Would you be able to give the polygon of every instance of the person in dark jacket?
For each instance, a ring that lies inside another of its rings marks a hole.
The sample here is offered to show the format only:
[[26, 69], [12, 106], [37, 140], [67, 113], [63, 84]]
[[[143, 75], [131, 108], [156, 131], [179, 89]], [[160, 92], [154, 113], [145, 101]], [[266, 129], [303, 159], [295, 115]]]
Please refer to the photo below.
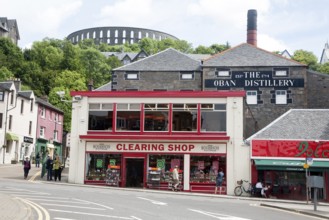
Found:
[[24, 179], [27, 179], [28, 174], [31, 167], [31, 164], [28, 157], [26, 157], [23, 163], [24, 173]]
[[36, 163], [35, 165], [36, 167], [40, 167], [40, 156], [39, 152], [38, 152], [35, 159]]
[[52, 179], [53, 162], [52, 158], [50, 156], [49, 155], [46, 162], [47, 176], [47, 181], [51, 181]]

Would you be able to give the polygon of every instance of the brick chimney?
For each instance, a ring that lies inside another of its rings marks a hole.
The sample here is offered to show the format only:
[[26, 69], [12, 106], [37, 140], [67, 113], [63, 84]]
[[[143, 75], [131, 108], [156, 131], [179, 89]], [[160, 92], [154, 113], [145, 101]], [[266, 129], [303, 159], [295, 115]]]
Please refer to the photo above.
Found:
[[249, 9], [251, 10], [248, 10], [247, 21], [247, 43], [252, 45], [257, 46], [257, 11], [253, 9]]

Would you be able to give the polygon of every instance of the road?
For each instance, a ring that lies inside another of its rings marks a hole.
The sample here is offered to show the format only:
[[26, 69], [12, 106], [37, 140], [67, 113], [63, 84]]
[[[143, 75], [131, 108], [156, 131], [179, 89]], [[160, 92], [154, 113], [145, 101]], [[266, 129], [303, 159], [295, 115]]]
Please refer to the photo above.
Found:
[[303, 220], [316, 218], [269, 208], [261, 207], [258, 201], [253, 201], [215, 197], [205, 197], [191, 194], [187, 195], [169, 192], [167, 193], [160, 193], [156, 191], [120, 189], [108, 187], [104, 188], [63, 184], [64, 183], [50, 184], [44, 182], [7, 179], [0, 180], [0, 194], [4, 194], [22, 202], [32, 209], [34, 219], [54, 219], [58, 220], [103, 219], [143, 220], [164, 219], [180, 219], [198, 220], [202, 219], [207, 220], [215, 219], [228, 220], [244, 220], [249, 219], [251, 220], [276, 219], [288, 220], [295, 219]]

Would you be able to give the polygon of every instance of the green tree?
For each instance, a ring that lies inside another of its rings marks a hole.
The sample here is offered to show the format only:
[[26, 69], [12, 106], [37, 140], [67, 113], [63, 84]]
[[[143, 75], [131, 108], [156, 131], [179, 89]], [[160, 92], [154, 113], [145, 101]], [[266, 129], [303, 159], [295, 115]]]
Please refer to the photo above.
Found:
[[197, 54], [212, 54], [213, 52], [213, 50], [211, 48], [204, 46], [201, 45], [199, 46], [196, 48], [195, 47], [194, 53]]
[[315, 70], [317, 69], [317, 58], [312, 52], [304, 50], [296, 50], [293, 55], [292, 58], [294, 60], [304, 64], [308, 66], [309, 66], [310, 69]]
[[154, 54], [158, 52], [159, 52], [157, 44], [157, 41], [149, 38], [144, 38], [140, 40], [139, 43], [140, 48], [144, 50], [144, 51], [150, 55]]
[[8, 69], [8, 68], [4, 66], [0, 68], [0, 81], [5, 81], [10, 79], [15, 78], [13, 73], [9, 70]]
[[110, 69], [114, 69], [118, 67], [122, 66], [122, 64], [120, 60], [115, 56], [109, 56], [106, 61], [106, 63], [112, 68]]
[[20, 70], [22, 64], [24, 59], [23, 54], [20, 48], [16, 45], [9, 39], [8, 38], [0, 37], [0, 66], [3, 67], [7, 67], [8, 70], [15, 74], [16, 72]]
[[319, 72], [329, 74], [329, 62], [325, 63], [321, 65], [320, 66], [318, 69]]
[[63, 70], [68, 69], [66, 70], [78, 71], [82, 68], [81, 67], [79, 56], [80, 52], [80, 48], [74, 45], [70, 42], [66, 40], [63, 43], [62, 49], [63, 53], [63, 58], [61, 64], [61, 68], [59, 69]]

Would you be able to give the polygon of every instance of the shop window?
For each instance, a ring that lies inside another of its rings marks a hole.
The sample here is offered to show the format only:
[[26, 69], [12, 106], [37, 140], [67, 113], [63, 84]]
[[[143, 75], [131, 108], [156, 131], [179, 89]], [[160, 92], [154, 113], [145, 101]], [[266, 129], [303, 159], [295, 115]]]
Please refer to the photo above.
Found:
[[106, 176], [106, 172], [110, 165], [120, 167], [121, 165], [121, 154], [91, 154], [87, 153], [86, 156], [86, 167], [85, 180], [94, 181], [105, 181]]
[[144, 104], [144, 120], [145, 118], [144, 125], [144, 130], [147, 131], [168, 131], [168, 122], [169, 108], [169, 104], [165, 103], [159, 103], [155, 104], [154, 103], [150, 104]]
[[226, 130], [226, 104], [201, 104], [201, 131], [204, 132], [225, 132]]
[[276, 104], [287, 104], [287, 91], [285, 90], [276, 90]]
[[92, 103], [90, 104], [89, 105], [89, 115], [88, 126], [88, 130], [112, 130], [113, 114], [113, 104], [109, 103]]
[[190, 165], [190, 182], [195, 183], [216, 183], [216, 177], [220, 168], [222, 168], [225, 172], [226, 168], [226, 157], [224, 156], [191, 156]]
[[116, 128], [117, 131], [140, 131], [140, 116], [141, 112], [140, 108], [140, 104], [120, 103], [121, 104], [117, 104], [117, 108], [116, 117], [117, 121]]
[[257, 91], [247, 91], [246, 94], [246, 100], [247, 104], [257, 104]]
[[177, 165], [179, 168], [180, 172], [179, 172], [181, 180], [181, 184], [182, 182], [182, 178], [184, 167], [184, 162], [183, 155], [149, 155], [148, 173], [153, 168], [158, 168], [161, 170], [160, 181], [163, 182], [169, 182], [174, 168]]
[[197, 104], [193, 103], [187, 104], [180, 103], [177, 103], [173, 104], [173, 109], [172, 130], [175, 131], [197, 131], [197, 119], [198, 117]]

